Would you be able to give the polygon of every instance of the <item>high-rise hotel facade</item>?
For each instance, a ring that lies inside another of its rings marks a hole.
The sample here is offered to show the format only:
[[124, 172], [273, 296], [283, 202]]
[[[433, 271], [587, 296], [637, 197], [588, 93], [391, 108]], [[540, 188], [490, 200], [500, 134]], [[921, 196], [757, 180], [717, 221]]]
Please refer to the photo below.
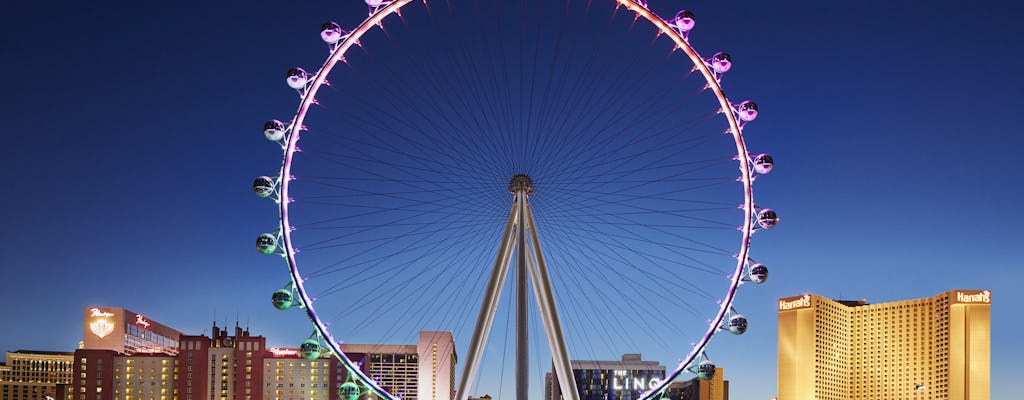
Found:
[[871, 304], [861, 301], [842, 301], [811, 294], [779, 299], [778, 392], [778, 400], [884, 400], [906, 399], [988, 400], [990, 395], [990, 322], [991, 292], [986, 290], [952, 290], [930, 298]]
[[5, 362], [0, 362], [0, 400], [36, 400], [55, 396], [57, 384], [66, 384], [71, 381], [73, 374], [73, 354], [68, 352], [58, 352], [18, 350], [14, 352], [7, 352]]
[[[85, 310], [83, 348], [63, 355], [66, 363], [50, 368], [59, 370], [64, 379], [57, 383], [52, 397], [58, 400], [340, 400], [338, 388], [349, 379], [347, 369], [333, 356], [326, 354], [312, 360], [304, 358], [298, 348], [267, 347], [265, 337], [253, 335], [236, 324], [233, 331], [213, 325], [212, 335], [186, 335], [139, 314], [119, 308], [90, 307]], [[457, 360], [451, 332], [431, 332], [423, 331], [416, 344], [401, 345], [381, 344], [342, 344], [342, 350], [382, 387], [409, 400], [451, 400], [454, 395], [454, 374]], [[30, 400], [41, 400], [37, 395]]]

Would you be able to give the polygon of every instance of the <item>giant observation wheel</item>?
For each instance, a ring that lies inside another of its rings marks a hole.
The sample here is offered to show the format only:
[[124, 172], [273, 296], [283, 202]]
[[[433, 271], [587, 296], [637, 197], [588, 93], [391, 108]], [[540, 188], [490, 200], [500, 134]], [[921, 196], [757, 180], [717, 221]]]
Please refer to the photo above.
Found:
[[[736, 311], [737, 290], [744, 282], [763, 283], [768, 269], [751, 258], [751, 234], [778, 223], [776, 213], [753, 202], [754, 179], [773, 170], [772, 157], [747, 150], [743, 129], [759, 115], [754, 101], [730, 101], [723, 90], [723, 78], [733, 65], [729, 53], [700, 54], [688, 41], [695, 15], [685, 9], [665, 19], [641, 0], [568, 1], [563, 5], [530, 2], [367, 0], [369, 15], [349, 32], [333, 21], [323, 24], [320, 37], [329, 45], [329, 56], [314, 73], [297, 67], [287, 71], [287, 84], [301, 96], [292, 119], [270, 120], [263, 125], [266, 138], [281, 145], [284, 160], [277, 175], [257, 177], [253, 186], [259, 196], [273, 199], [279, 207], [279, 227], [257, 238], [258, 251], [282, 256], [288, 269], [287, 284], [272, 295], [278, 309], [302, 309], [312, 323], [312, 333], [299, 349], [310, 360], [330, 352], [346, 367], [350, 380], [336, 390], [351, 399], [370, 392], [388, 400], [408, 396], [369, 372], [342, 350], [342, 343], [403, 339], [399, 325], [428, 330], [452, 330], [465, 349], [457, 392], [460, 400], [471, 394], [495, 322], [510, 331], [513, 308], [516, 314], [516, 388], [528, 386], [530, 320], [542, 322], [558, 384], [574, 388], [568, 354], [585, 354], [597, 360], [620, 339], [637, 348], [656, 342], [667, 359], [678, 360], [665, 377], [642, 388], [644, 399], [660, 396], [669, 383], [686, 372], [708, 379], [716, 368], [707, 355], [708, 342], [720, 331], [743, 334], [748, 321]], [[501, 302], [509, 270], [515, 271], [515, 297]], [[594, 308], [612, 309], [614, 324]], [[527, 315], [532, 303], [541, 311]]]

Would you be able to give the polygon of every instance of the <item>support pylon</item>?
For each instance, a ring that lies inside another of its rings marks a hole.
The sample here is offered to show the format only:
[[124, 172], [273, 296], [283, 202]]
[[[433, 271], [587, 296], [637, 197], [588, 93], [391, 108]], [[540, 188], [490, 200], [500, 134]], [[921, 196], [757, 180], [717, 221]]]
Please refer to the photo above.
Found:
[[528, 276], [536, 298], [542, 322], [552, 356], [556, 376], [565, 400], [580, 400], [570, 362], [544, 257], [542, 252], [528, 199], [535, 191], [529, 176], [519, 174], [512, 178], [508, 190], [515, 196], [513, 204], [486, 289], [456, 394], [455, 400], [467, 400], [493, 323], [502, 289], [507, 276], [513, 248], [516, 248], [516, 286], [517, 297], [516, 301], [517, 315], [516, 400], [528, 400], [528, 344], [527, 313], [528, 301], [526, 288]]

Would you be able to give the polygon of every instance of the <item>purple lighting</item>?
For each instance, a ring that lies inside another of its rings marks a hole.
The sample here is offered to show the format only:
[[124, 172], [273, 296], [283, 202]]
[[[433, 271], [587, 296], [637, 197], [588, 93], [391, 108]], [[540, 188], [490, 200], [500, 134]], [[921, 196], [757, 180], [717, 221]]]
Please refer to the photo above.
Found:
[[727, 53], [723, 52], [719, 52], [711, 57], [710, 62], [711, 67], [716, 73], [721, 74], [725, 73], [731, 69], [732, 63], [731, 56]]
[[688, 32], [694, 28], [695, 24], [694, 14], [690, 11], [685, 9], [679, 11], [676, 15], [672, 21], [672, 26], [679, 30], [682, 34]]

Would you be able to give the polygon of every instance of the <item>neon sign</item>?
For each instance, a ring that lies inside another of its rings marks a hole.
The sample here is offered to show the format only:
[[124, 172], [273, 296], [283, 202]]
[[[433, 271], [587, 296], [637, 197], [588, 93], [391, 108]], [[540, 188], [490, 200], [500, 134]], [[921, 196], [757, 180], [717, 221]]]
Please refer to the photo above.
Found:
[[660, 379], [654, 377], [650, 378], [642, 377], [628, 377], [625, 371], [618, 370], [614, 372], [612, 383], [612, 389], [616, 391], [629, 390], [650, 390], [656, 388], [660, 383]]
[[91, 308], [88, 315], [93, 319], [88, 324], [89, 330], [95, 335], [101, 339], [109, 335], [114, 331], [115, 325], [111, 319], [115, 314], [111, 312], [104, 311], [98, 308]]
[[277, 357], [290, 356], [298, 356], [298, 349], [282, 348], [273, 347], [268, 349], [273, 355]]
[[109, 320], [105, 318], [99, 318], [89, 323], [90, 331], [101, 339], [113, 332], [114, 328], [114, 324]]
[[109, 312], [104, 312], [97, 308], [92, 308], [90, 311], [90, 316], [93, 317], [110, 317], [114, 316], [114, 314]]
[[960, 291], [956, 292], [956, 301], [964, 303], [991, 303], [991, 291], [986, 290], [979, 293], [971, 294], [964, 293]]
[[150, 326], [150, 322], [145, 319], [142, 315], [138, 314], [136, 314], [136, 320], [135, 322], [136, 324], [145, 328], [149, 328]]
[[810, 299], [810, 295], [805, 295], [797, 299], [788, 301], [779, 299], [779, 311], [790, 310], [800, 308], [811, 307]]

